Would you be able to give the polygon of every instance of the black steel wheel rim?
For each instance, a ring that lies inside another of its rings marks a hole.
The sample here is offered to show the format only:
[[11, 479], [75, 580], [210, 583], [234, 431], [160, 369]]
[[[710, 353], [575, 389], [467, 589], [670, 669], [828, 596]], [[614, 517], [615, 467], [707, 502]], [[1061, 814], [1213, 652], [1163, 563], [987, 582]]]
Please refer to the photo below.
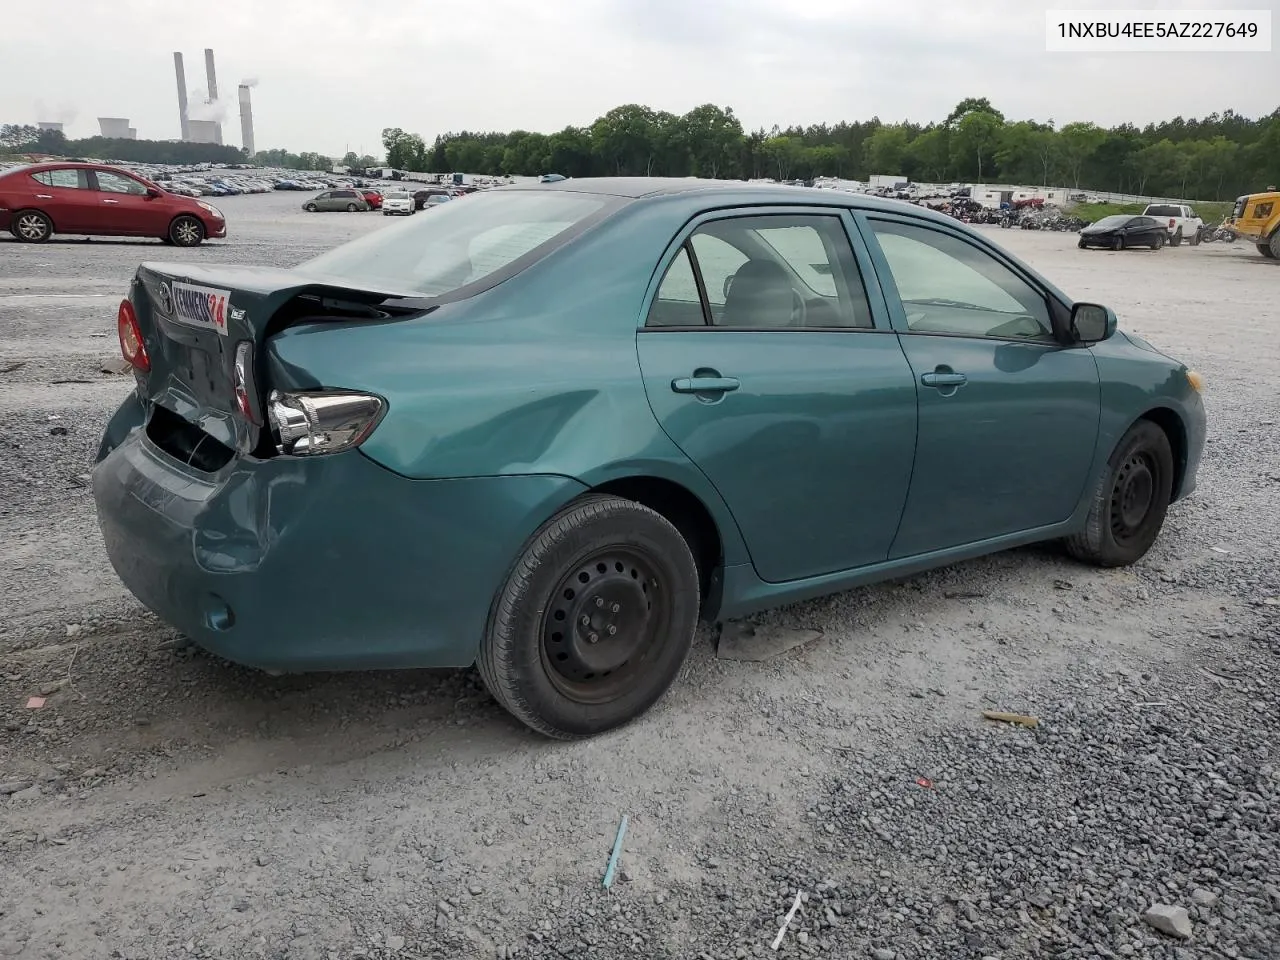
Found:
[[556, 586], [545, 607], [540, 630], [541, 656], [547, 676], [561, 694], [581, 704], [598, 704], [611, 702], [633, 687], [636, 678], [657, 659], [670, 639], [671, 589], [659, 572], [659, 565], [646, 550], [633, 546], [615, 546], [596, 551], [575, 564]]
[[1160, 473], [1159, 466], [1148, 452], [1136, 451], [1128, 456], [1117, 470], [1111, 496], [1110, 526], [1114, 539], [1119, 543], [1127, 543], [1139, 537], [1145, 532], [1156, 498], [1157, 483]]

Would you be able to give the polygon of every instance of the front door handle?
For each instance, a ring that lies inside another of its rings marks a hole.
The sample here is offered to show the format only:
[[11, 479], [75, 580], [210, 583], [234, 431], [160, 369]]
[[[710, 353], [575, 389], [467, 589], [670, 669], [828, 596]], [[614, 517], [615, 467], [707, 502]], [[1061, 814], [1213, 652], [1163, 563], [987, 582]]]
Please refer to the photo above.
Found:
[[920, 379], [921, 383], [926, 386], [945, 389], [958, 387], [967, 383], [967, 377], [963, 374], [951, 372], [940, 372], [936, 371], [923, 374]]
[[104, 198], [102, 203], [116, 204], [120, 202], [116, 199]]
[[37, 194], [36, 197], [38, 199], [53, 199], [52, 195]]
[[675, 379], [671, 381], [671, 389], [677, 393], [693, 394], [710, 393], [725, 393], [739, 389], [740, 383], [738, 379], [725, 377], [696, 376], [692, 377]]

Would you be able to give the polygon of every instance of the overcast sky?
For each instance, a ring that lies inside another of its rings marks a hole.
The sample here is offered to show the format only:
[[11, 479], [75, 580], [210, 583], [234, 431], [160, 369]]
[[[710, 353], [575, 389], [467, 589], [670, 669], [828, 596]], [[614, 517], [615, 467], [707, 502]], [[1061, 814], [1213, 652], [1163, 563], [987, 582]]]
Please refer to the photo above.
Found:
[[[613, 106], [634, 101], [680, 114], [705, 101], [733, 107], [746, 128], [869, 118], [926, 122], [943, 118], [963, 96], [986, 96], [1011, 119], [1091, 120], [1106, 125], [1202, 115], [1231, 108], [1247, 116], [1265, 115], [1280, 106], [1280, 75], [1280, 53], [1200, 54], [1052, 54], [1045, 52], [1045, 9], [1119, 6], [1081, 0], [892, 0], [477, 0], [436, 3], [378, 3], [360, 10], [348, 0], [219, 0], [215, 4], [145, 0], [63, 0], [57, 3], [21, 3], [21, 16], [0, 33], [0, 122], [66, 121], [70, 137], [96, 134], [98, 116], [128, 117], [141, 138], [175, 138], [179, 130], [172, 52], [183, 50], [193, 105], [205, 95], [204, 47], [214, 48], [220, 97], [226, 102], [225, 142], [240, 144], [235, 85], [252, 77], [257, 146], [341, 155], [347, 148], [381, 155], [380, 130], [397, 125], [431, 140], [439, 133], [459, 129], [555, 131], [568, 124], [585, 125]], [[1276, 0], [1193, 0], [1155, 3], [1130, 0], [1125, 6], [1158, 9], [1275, 8]]]

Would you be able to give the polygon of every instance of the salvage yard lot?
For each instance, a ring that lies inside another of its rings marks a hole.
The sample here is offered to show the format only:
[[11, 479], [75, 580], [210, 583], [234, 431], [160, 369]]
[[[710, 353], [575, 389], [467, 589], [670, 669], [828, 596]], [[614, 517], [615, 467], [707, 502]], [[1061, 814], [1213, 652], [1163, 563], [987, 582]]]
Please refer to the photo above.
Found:
[[[86, 479], [103, 425], [133, 381], [101, 368], [116, 361], [115, 309], [140, 259], [291, 265], [389, 221], [374, 213], [305, 214], [295, 193], [223, 199], [230, 239], [183, 251], [151, 243], [65, 240], [29, 247], [0, 239], [0, 787], [0, 956], [66, 958], [275, 957], [764, 957], [798, 890], [806, 896], [778, 956], [947, 958], [1280, 956], [1280, 404], [1276, 390], [1279, 267], [1242, 244], [1116, 253], [1077, 250], [1071, 233], [986, 229], [1074, 297], [1112, 304], [1122, 323], [1204, 374], [1210, 435], [1196, 495], [1174, 507], [1152, 554], [1132, 569], [1105, 571], [1076, 565], [1051, 546], [1021, 550], [755, 617], [756, 635], [809, 641], [765, 664], [716, 658], [716, 630], [706, 628], [671, 695], [631, 727], [581, 744], [549, 743], [522, 729], [490, 700], [473, 671], [269, 677], [192, 652], [124, 592], [103, 556]], [[1156, 902], [1189, 910], [1190, 940], [1161, 934], [1141, 917]], [[618, 882], [606, 893], [600, 882], [619, 821], [630, 816]], [[985, 722], [985, 708], [1037, 715], [1034, 729]]]

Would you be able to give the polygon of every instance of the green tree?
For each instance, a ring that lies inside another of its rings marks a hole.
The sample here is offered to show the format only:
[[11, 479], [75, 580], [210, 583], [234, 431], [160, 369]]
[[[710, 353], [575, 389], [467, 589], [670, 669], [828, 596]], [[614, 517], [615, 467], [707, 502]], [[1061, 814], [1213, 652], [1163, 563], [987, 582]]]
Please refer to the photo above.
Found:
[[1178, 147], [1166, 138], [1140, 149], [1135, 156], [1134, 168], [1137, 176], [1137, 194], [1144, 194], [1148, 182], [1154, 182], [1176, 168], [1178, 161]]
[[984, 160], [988, 161], [987, 171], [993, 173], [992, 167], [993, 153], [1000, 138], [1003, 122], [998, 115], [979, 110], [971, 110], [963, 115], [957, 122], [951, 139], [952, 155], [957, 169], [964, 174], [974, 170], [978, 181], [982, 181]]
[[654, 152], [655, 117], [650, 108], [636, 104], [628, 104], [614, 108], [598, 119], [590, 129], [594, 149], [611, 173], [618, 175], [636, 175], [648, 172]]
[[893, 175], [903, 173], [908, 153], [909, 142], [905, 128], [896, 126], [883, 126], [876, 130], [865, 142], [864, 150], [866, 167], [869, 173]]
[[926, 130], [908, 144], [907, 158], [913, 174], [924, 180], [939, 182], [947, 180], [950, 167], [950, 155], [949, 132], [945, 127], [937, 126]]
[[1087, 122], [1077, 122], [1065, 125], [1059, 135], [1059, 141], [1062, 159], [1074, 187], [1079, 188], [1081, 173], [1085, 164], [1099, 147], [1106, 137], [1106, 132], [1093, 123]]
[[548, 138], [547, 172], [552, 172], [571, 177], [589, 176], [592, 171], [592, 143], [590, 133], [587, 129], [570, 126]]
[[791, 179], [792, 172], [802, 157], [803, 145], [799, 138], [779, 135], [770, 137], [763, 142], [762, 151], [772, 164], [778, 180], [786, 180]]
[[944, 126], [955, 127], [964, 116], [972, 112], [984, 113], [995, 117], [1002, 124], [1005, 119], [1004, 114], [992, 106], [988, 98], [974, 98], [970, 97], [963, 100], [953, 109], [944, 122]]
[[740, 121], [735, 117], [731, 108], [722, 108], [708, 103], [694, 108], [682, 117], [684, 143], [692, 162], [690, 173], [715, 179], [730, 174], [738, 164], [744, 140], [744, 132]]

